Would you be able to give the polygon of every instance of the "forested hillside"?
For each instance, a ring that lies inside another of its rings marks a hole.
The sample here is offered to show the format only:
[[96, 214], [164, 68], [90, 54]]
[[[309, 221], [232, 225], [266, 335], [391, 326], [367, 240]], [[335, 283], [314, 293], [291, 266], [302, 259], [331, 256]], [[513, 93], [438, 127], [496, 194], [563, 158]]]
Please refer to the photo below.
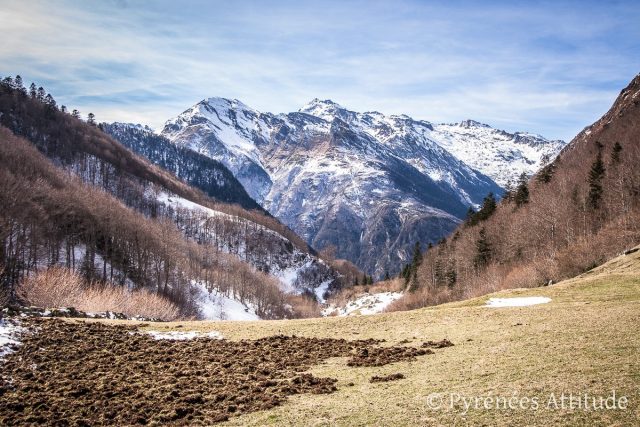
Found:
[[404, 275], [410, 293], [394, 305], [394, 309], [407, 309], [468, 297], [506, 288], [539, 286], [579, 274], [636, 245], [640, 240], [640, 124], [640, 74], [621, 93], [610, 110], [599, 120], [579, 133], [554, 161], [529, 180], [524, 179], [496, 206], [494, 201], [486, 199], [483, 207], [478, 213], [470, 212], [468, 220], [448, 238], [428, 250], [405, 270]]
[[218, 296], [235, 299], [250, 305], [260, 317], [297, 316], [290, 300], [280, 289], [285, 275], [291, 291], [300, 292], [324, 283], [326, 288], [338, 277], [330, 267], [315, 257], [303, 241], [276, 220], [258, 211], [248, 211], [239, 206], [217, 203], [167, 172], [133, 153], [105, 134], [95, 124], [92, 114], [86, 124], [75, 110], [71, 115], [42, 89], [27, 91], [18, 80], [5, 79], [0, 86], [0, 124], [4, 127], [0, 136], [2, 175], [0, 241], [0, 267], [3, 289], [14, 295], [15, 285], [42, 268], [62, 265], [80, 272], [87, 282], [118, 283], [129, 287], [150, 289], [169, 298], [181, 307], [183, 315], [197, 315], [203, 287], [214, 290]]
[[192, 186], [201, 190], [209, 196], [226, 203], [236, 203], [246, 209], [255, 209], [267, 213], [264, 209], [249, 196], [242, 185], [222, 163], [191, 150], [175, 145], [162, 136], [153, 133], [150, 128], [124, 123], [101, 123], [99, 127], [118, 141], [136, 153], [142, 155], [154, 164], [182, 179]]

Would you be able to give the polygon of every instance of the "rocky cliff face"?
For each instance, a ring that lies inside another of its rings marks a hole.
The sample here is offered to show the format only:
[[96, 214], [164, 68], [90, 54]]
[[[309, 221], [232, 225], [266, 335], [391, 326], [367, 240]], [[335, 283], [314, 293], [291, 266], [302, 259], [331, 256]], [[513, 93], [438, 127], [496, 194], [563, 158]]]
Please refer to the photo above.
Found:
[[[356, 113], [328, 100], [314, 100], [296, 112], [277, 115], [259, 112], [236, 100], [212, 98], [202, 101], [166, 123], [162, 134], [176, 144], [187, 147], [224, 163], [259, 203], [318, 249], [334, 246], [338, 257], [349, 259], [366, 271], [381, 276], [386, 272], [395, 273], [410, 256], [411, 248], [417, 240], [425, 244], [436, 241], [454, 229], [471, 205], [477, 205], [488, 192], [502, 193], [500, 186], [488, 176], [474, 169], [446, 149], [445, 127], [405, 116], [386, 116], [377, 112]], [[499, 160], [507, 164], [508, 156]]]

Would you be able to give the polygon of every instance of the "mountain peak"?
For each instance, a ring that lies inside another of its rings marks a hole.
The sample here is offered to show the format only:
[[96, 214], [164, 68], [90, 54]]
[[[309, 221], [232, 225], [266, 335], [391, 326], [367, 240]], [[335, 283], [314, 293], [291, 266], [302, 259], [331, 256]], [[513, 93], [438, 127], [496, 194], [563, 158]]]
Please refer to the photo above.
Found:
[[487, 124], [486, 124], [470, 119], [466, 119], [459, 123], [459, 126], [462, 127], [466, 128], [479, 127], [490, 128], [492, 127]]
[[216, 108], [216, 107], [224, 109], [232, 109], [251, 110], [253, 109], [237, 99], [232, 99], [221, 97], [211, 97], [201, 101], [201, 104], [206, 104], [212, 107]]
[[315, 98], [298, 110], [299, 112], [304, 113], [325, 119], [330, 121], [339, 113], [343, 111], [348, 111], [340, 105], [329, 99], [321, 100], [319, 98]]

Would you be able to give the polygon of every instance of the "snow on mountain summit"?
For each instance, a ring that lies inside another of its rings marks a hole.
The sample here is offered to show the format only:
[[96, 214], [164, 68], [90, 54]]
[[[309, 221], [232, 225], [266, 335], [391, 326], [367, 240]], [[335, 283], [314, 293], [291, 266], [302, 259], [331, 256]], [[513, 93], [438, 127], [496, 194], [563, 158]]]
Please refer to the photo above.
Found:
[[414, 241], [435, 242], [451, 231], [465, 214], [469, 205], [478, 205], [488, 192], [500, 193], [501, 189], [490, 178], [471, 168], [428, 137], [433, 128], [429, 122], [414, 120], [407, 116], [386, 116], [378, 112], [362, 113], [351, 111], [330, 100], [314, 99], [297, 112], [282, 114], [261, 113], [236, 100], [211, 98], [202, 101], [166, 123], [163, 134], [173, 142], [203, 153], [225, 164], [259, 203], [317, 249], [336, 246], [338, 257], [349, 259], [368, 272], [381, 276], [385, 271], [396, 272], [409, 257]]
[[466, 120], [460, 123], [434, 125], [429, 137], [465, 163], [487, 175], [503, 187], [510, 181], [514, 184], [523, 172], [530, 176], [540, 169], [545, 159], [552, 160], [567, 143], [560, 140], [549, 140], [537, 134], [522, 132], [509, 133], [472, 120]]

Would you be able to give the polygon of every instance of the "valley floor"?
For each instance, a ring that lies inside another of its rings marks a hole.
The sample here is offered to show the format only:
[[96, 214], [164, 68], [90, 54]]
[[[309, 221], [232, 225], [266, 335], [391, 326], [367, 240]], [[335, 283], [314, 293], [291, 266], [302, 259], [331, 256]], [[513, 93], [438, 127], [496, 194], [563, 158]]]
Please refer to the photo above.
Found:
[[[315, 394], [313, 387], [282, 399], [281, 405], [232, 417], [221, 425], [575, 425], [638, 425], [640, 421], [640, 251], [616, 259], [579, 277], [549, 287], [506, 291], [466, 301], [413, 311], [366, 316], [285, 321], [145, 323], [138, 326], [144, 330], [217, 332], [232, 342], [270, 337], [281, 334], [306, 338], [344, 338], [348, 340], [386, 340], [382, 346], [421, 347], [425, 341], [448, 339], [455, 345], [382, 366], [349, 366], [354, 351], [338, 351], [340, 357], [315, 356], [303, 365], [317, 378], [335, 378], [337, 390], [327, 394]], [[529, 297], [549, 297], [551, 302], [523, 307], [485, 307], [489, 298]], [[371, 377], [402, 374], [404, 378], [388, 382], [370, 382]], [[615, 392], [614, 409], [600, 406], [601, 396], [611, 406]], [[104, 324], [136, 324], [122, 321], [98, 321]]]

